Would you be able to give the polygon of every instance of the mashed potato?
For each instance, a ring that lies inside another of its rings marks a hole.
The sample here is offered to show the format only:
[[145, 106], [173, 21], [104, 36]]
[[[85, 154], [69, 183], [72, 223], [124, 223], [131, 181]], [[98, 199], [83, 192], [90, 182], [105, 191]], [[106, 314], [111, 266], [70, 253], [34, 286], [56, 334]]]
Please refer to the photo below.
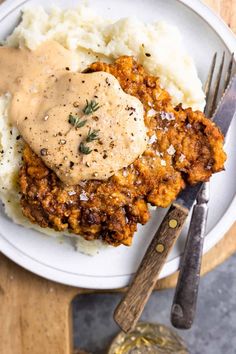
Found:
[[[52, 8], [50, 14], [46, 13], [42, 7], [24, 9], [21, 22], [6, 40], [6, 45], [16, 47], [26, 47], [32, 50], [36, 49], [38, 45], [47, 40], [53, 39], [75, 54], [74, 70], [82, 70], [92, 62], [100, 60], [107, 62], [111, 62], [118, 57], [124, 55], [132, 55], [141, 63], [150, 74], [160, 77], [162, 86], [170, 93], [174, 104], [183, 103], [184, 107], [190, 106], [194, 109], [203, 109], [205, 102], [204, 94], [193, 60], [186, 52], [178, 29], [163, 22], [151, 24], [145, 24], [134, 18], [126, 18], [113, 22], [96, 16], [92, 10], [84, 6], [80, 6], [76, 9], [70, 10], [62, 10], [56, 7]], [[11, 98], [7, 92], [0, 100], [0, 197], [5, 205], [6, 214], [15, 222], [24, 226], [29, 227], [50, 235], [55, 235], [55, 230], [43, 229], [36, 225], [31, 224], [22, 214], [19, 204], [20, 197], [17, 182], [17, 177], [21, 161], [23, 143], [19, 137], [19, 132], [9, 124], [7, 111]], [[77, 237], [76, 246], [79, 250], [88, 254], [95, 254], [100, 241], [88, 241]], [[66, 234], [56, 233], [58, 236]]]
[[33, 50], [41, 43], [52, 38], [68, 49], [76, 53], [78, 60], [78, 69], [82, 70], [91, 63], [100, 59], [109, 62], [123, 55], [132, 55], [145, 67], [146, 71], [155, 76], [159, 76], [163, 87], [172, 95], [174, 104], [182, 103], [186, 108], [189, 107], [202, 110], [205, 103], [204, 95], [201, 84], [197, 74], [196, 68], [192, 59], [186, 52], [179, 30], [175, 27], [163, 22], [159, 22], [151, 24], [145, 24], [135, 18], [123, 18], [115, 22], [96, 16], [92, 9], [84, 6], [81, 6], [76, 9], [64, 10], [54, 7], [48, 15], [42, 7], [34, 7], [25, 9], [23, 12], [22, 22], [20, 24], [7, 39], [6, 44], [11, 46], [20, 47], [25, 46]]

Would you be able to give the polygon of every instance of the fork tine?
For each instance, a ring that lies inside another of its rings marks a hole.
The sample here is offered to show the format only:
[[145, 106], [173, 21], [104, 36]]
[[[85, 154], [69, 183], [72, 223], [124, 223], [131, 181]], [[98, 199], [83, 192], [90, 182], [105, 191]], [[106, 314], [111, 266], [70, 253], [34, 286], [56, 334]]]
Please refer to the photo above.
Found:
[[210, 92], [212, 83], [213, 76], [215, 68], [217, 56], [217, 52], [216, 51], [213, 57], [211, 65], [206, 82], [204, 88], [204, 90], [206, 98], [206, 102], [205, 111], [204, 109], [205, 114], [207, 114], [209, 103]]
[[224, 66], [225, 57], [225, 53], [224, 51], [222, 58], [222, 59], [217, 76], [216, 83], [214, 89], [214, 93], [212, 103], [209, 111], [209, 115], [210, 119], [212, 117], [214, 112], [216, 108], [218, 95], [220, 86], [221, 79]]
[[231, 78], [233, 69], [234, 57], [234, 53], [231, 54], [231, 59], [228, 66], [226, 77], [225, 81], [224, 90], [225, 91], [228, 86], [229, 83]]

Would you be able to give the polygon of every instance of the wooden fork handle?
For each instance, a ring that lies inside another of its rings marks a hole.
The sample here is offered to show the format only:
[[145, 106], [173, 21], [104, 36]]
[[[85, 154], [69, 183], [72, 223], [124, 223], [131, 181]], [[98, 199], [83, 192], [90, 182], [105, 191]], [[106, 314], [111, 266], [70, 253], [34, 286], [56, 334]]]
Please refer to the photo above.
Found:
[[124, 332], [128, 332], [134, 328], [150, 296], [158, 278], [158, 276], [166, 260], [168, 255], [181, 231], [189, 212], [187, 209], [177, 204], [172, 204], [148, 248], [136, 274], [128, 290], [114, 312], [114, 319]]

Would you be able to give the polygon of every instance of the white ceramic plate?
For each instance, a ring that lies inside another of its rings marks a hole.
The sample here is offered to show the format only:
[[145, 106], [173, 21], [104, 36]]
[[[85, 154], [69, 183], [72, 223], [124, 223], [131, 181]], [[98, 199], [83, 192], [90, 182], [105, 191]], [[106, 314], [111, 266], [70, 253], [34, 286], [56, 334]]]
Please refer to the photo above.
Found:
[[[106, 289], [119, 288], [127, 285], [132, 275], [136, 270], [153, 235], [166, 211], [162, 210], [154, 211], [150, 222], [144, 227], [140, 226], [138, 232], [135, 236], [132, 247], [128, 248], [123, 246], [103, 250], [96, 256], [92, 257], [76, 253], [68, 240], [61, 245], [56, 239], [47, 237], [35, 231], [25, 229], [12, 223], [4, 214], [3, 209], [0, 209], [0, 250], [12, 260], [31, 271], [46, 278], [70, 285], [88, 288]], [[220, 53], [225, 51], [228, 59], [231, 52], [236, 51], [236, 41], [233, 35], [220, 19], [216, 16], [204, 5], [196, 0], [177, 1], [173, 0], [93, 0], [90, 5], [95, 7], [98, 13], [115, 19], [135, 13], [141, 20], [148, 22], [163, 19], [178, 26], [185, 39], [188, 50], [194, 57], [201, 79], [205, 80], [210, 61], [215, 51]], [[211, 197], [206, 240], [205, 238], [204, 252], [210, 249], [219, 241], [235, 220], [236, 195], [236, 121], [233, 121], [226, 144], [226, 150], [228, 154], [228, 158], [225, 171], [214, 176], [211, 181]], [[10, 0], [0, 6], [0, 39], [10, 33], [19, 21], [21, 8], [27, 4], [41, 4], [48, 9], [49, 0]], [[164, 277], [176, 271], [178, 267], [186, 234], [186, 227], [162, 270], [160, 277]], [[81, 1], [59, 0], [54, 2], [61, 7], [73, 7]]]

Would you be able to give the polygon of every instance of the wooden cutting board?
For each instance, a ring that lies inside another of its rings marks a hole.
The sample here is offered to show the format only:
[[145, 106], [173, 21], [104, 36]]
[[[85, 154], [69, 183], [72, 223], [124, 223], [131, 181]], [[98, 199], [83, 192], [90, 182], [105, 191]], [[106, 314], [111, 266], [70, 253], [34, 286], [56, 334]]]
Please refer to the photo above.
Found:
[[[29, 272], [18, 266], [1, 254], [0, 255], [0, 354], [72, 354], [73, 350], [72, 345], [72, 331], [71, 300], [78, 294], [94, 292], [87, 290], [66, 286], [44, 279]], [[224, 261], [236, 251], [236, 221], [222, 240], [204, 256], [202, 270], [202, 275], [213, 269]], [[207, 0], [206, 3], [214, 9], [226, 22], [236, 34], [236, 0]], [[163, 289], [175, 286], [177, 274], [173, 275], [158, 282], [156, 288]], [[125, 291], [124, 288], [119, 291]]]

